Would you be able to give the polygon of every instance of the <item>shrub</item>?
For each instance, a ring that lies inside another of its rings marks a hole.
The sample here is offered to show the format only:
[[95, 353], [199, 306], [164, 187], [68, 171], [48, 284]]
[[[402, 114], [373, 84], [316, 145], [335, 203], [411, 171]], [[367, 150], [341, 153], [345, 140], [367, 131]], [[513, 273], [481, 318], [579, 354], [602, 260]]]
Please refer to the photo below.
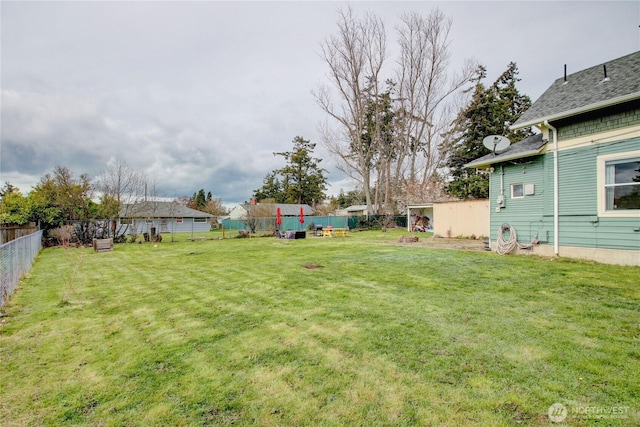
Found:
[[64, 247], [68, 247], [71, 239], [73, 235], [73, 231], [74, 227], [70, 225], [66, 225], [58, 228], [53, 229], [49, 231], [49, 235], [57, 240], [59, 244]]

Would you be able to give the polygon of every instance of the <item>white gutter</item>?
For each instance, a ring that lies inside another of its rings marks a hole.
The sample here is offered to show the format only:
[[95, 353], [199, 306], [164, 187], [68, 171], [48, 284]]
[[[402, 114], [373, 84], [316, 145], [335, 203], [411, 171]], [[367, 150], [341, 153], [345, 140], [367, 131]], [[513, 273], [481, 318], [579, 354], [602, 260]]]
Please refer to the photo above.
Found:
[[538, 149], [523, 152], [515, 153], [510, 155], [500, 156], [499, 154], [495, 157], [483, 160], [481, 159], [463, 165], [463, 167], [468, 168], [475, 168], [479, 169], [488, 168], [493, 164], [506, 161], [528, 157], [534, 156], [539, 154], [545, 149], [545, 144]]
[[559, 200], [558, 171], [558, 152], [557, 129], [551, 125], [546, 119], [543, 123], [553, 133], [554, 169], [554, 213], [553, 211], [554, 219], [554, 255], [559, 256]]

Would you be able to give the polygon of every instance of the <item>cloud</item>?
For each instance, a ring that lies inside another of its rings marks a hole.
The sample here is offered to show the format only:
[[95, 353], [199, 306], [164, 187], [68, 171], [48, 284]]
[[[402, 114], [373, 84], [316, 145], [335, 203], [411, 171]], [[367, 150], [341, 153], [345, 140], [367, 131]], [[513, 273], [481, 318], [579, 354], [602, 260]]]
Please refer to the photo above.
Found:
[[41, 171], [51, 167], [51, 159], [70, 160], [80, 156], [86, 165], [98, 164], [100, 156], [99, 145], [94, 143], [94, 139], [104, 136], [105, 124], [97, 110], [97, 106], [85, 100], [54, 94], [28, 93], [2, 90], [2, 173], [20, 172], [25, 173]]
[[[78, 174], [98, 175], [112, 158], [122, 158], [157, 184], [158, 191], [167, 196], [189, 195], [202, 188], [229, 203], [247, 200], [269, 171], [283, 166], [283, 159], [272, 152], [291, 150], [293, 138], [299, 135], [318, 143], [314, 156], [323, 158], [322, 166], [328, 170], [332, 195], [354, 186], [335, 166], [335, 162], [321, 145], [317, 125], [325, 119], [310, 92], [326, 81], [326, 68], [318, 54], [321, 42], [336, 31], [337, 9], [348, 3], [320, 2], [210, 2], [3, 2], [1, 18], [2, 82], [0, 177], [26, 191], [59, 164]], [[637, 2], [350, 2], [358, 13], [372, 11], [384, 19], [388, 29], [390, 65], [394, 60], [394, 27], [401, 12], [416, 10], [425, 14], [437, 6], [454, 21], [451, 34], [452, 70], [459, 69], [466, 58], [476, 57], [487, 66], [491, 82], [514, 60], [519, 64], [522, 91], [536, 99], [561, 73], [564, 62], [574, 71], [638, 50], [637, 18], [640, 8]]]

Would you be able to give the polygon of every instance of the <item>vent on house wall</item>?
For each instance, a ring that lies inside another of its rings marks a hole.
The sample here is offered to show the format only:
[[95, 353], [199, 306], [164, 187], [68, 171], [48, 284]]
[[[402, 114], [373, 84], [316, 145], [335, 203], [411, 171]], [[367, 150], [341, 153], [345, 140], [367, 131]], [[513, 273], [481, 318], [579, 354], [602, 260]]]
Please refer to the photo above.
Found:
[[535, 193], [535, 184], [525, 184], [524, 187], [524, 195], [527, 196], [534, 195]]

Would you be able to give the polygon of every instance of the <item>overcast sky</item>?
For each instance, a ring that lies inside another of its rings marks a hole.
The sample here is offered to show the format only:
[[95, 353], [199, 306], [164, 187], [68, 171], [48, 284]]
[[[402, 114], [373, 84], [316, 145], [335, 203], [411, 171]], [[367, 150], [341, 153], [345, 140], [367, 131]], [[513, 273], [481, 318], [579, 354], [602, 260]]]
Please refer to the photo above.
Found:
[[[335, 167], [321, 145], [318, 124], [326, 119], [310, 92], [326, 82], [327, 68], [318, 55], [322, 41], [336, 32], [337, 12], [346, 2], [22, 2], [2, 1], [0, 5], [1, 23], [1, 184], [9, 182], [26, 193], [57, 165], [68, 167], [76, 177], [83, 173], [96, 177], [113, 159], [122, 159], [154, 181], [160, 195], [170, 197], [192, 194], [202, 187], [229, 205], [249, 199], [253, 191], [261, 187], [266, 173], [285, 165], [273, 152], [290, 150], [297, 134], [318, 143], [314, 157], [323, 157], [332, 195], [353, 186]], [[640, 50], [640, 1], [564, 2], [350, 2], [356, 13], [373, 12], [384, 20], [388, 33], [389, 61], [395, 61], [395, 27], [402, 12], [415, 11], [425, 14], [438, 6], [451, 20], [452, 72], [460, 68], [465, 60], [473, 57], [488, 68], [488, 85], [514, 60], [520, 71], [520, 91], [535, 100], [555, 79], [562, 76], [565, 63], [570, 73]]]

